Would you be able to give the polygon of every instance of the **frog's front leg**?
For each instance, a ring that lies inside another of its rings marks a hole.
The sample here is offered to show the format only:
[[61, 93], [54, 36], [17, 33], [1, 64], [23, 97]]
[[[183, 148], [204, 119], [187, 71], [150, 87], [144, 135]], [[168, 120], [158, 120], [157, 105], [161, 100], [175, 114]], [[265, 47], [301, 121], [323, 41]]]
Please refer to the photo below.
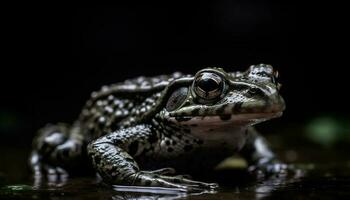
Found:
[[137, 126], [117, 131], [106, 135], [94, 141], [88, 145], [88, 153], [92, 160], [94, 166], [104, 180], [112, 184], [143, 186], [178, 188], [182, 190], [188, 191], [192, 190], [213, 189], [217, 187], [217, 184], [211, 183], [206, 183], [195, 181], [185, 178], [182, 176], [170, 176], [168, 175], [174, 173], [174, 169], [168, 168], [152, 171], [142, 171], [132, 156], [136, 156], [140, 154], [145, 150], [144, 147], [148, 145], [156, 146], [159, 145], [160, 137], [155, 131], [152, 131], [152, 125], [137, 125]]
[[265, 138], [260, 135], [254, 128], [250, 127], [247, 131], [247, 140], [245, 145], [241, 151], [241, 155], [247, 160], [249, 166], [248, 170], [259, 175], [285, 174], [290, 170], [291, 166], [290, 167], [286, 164], [278, 160], [275, 155], [270, 148]]

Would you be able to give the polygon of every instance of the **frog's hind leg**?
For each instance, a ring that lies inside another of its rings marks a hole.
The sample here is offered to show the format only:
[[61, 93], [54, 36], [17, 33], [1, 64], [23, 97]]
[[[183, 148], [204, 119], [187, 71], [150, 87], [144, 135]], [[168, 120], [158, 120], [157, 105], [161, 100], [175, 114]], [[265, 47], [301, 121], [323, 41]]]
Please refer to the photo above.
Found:
[[84, 155], [83, 150], [83, 146], [84, 144], [82, 135], [81, 135], [79, 126], [76, 124], [71, 127], [66, 124], [58, 124], [56, 125], [48, 125], [38, 131], [38, 134], [34, 140], [33, 145], [33, 150], [30, 156], [29, 163], [32, 170], [36, 175], [47, 174], [67, 174], [67, 170], [72, 169], [80, 162], [82, 156]]

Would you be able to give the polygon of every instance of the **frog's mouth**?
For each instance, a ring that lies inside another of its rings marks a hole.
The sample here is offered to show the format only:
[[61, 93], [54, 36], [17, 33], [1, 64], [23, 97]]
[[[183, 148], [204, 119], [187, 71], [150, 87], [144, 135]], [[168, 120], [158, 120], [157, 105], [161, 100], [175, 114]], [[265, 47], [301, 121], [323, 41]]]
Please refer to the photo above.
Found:
[[248, 125], [252, 125], [266, 121], [271, 119], [280, 117], [283, 113], [282, 111], [280, 112], [259, 113], [255, 113], [233, 114], [218, 115], [196, 116], [183, 116], [169, 117], [169, 120], [173, 122], [185, 125], [191, 125], [195, 124], [197, 125], [214, 126], [220, 124], [230, 124], [239, 126]]
[[172, 121], [177, 122], [183, 124], [189, 124], [193, 123], [200, 124], [210, 124], [231, 123], [239, 125], [249, 125], [258, 123], [274, 118], [280, 117], [282, 114], [285, 108], [283, 101], [276, 103], [268, 103], [265, 101], [260, 101], [258, 100], [253, 102], [237, 103], [229, 104], [207, 105], [196, 105], [185, 107], [179, 109], [168, 113], [168, 118]]

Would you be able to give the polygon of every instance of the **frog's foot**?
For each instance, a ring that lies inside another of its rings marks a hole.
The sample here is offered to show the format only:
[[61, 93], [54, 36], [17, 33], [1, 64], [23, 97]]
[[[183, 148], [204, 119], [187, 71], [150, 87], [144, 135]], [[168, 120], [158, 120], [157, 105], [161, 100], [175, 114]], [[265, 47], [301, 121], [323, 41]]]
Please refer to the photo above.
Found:
[[33, 151], [30, 157], [30, 165], [33, 172], [33, 186], [39, 188], [40, 188], [47, 185], [54, 186], [62, 186], [66, 181], [69, 176], [67, 171], [66, 170], [62, 168], [57, 166], [53, 166], [46, 163], [40, 161], [37, 152]]
[[30, 157], [30, 163], [32, 171], [36, 174], [67, 174], [64, 168], [74, 166], [74, 161], [78, 159], [75, 158], [82, 156], [83, 144], [81, 141], [69, 138], [69, 126], [62, 124], [57, 125], [53, 125], [47, 126], [40, 130], [34, 144], [34, 149]]
[[[67, 140], [62, 144], [58, 145], [50, 150], [46, 152], [34, 150], [31, 155], [30, 160], [30, 164], [32, 171], [36, 174], [41, 171], [45, 174], [54, 174], [52, 173], [61, 174], [66, 173], [66, 170], [62, 170], [65, 168], [74, 168], [74, 166], [78, 165], [79, 159], [82, 155], [82, 144], [73, 140]], [[49, 148], [45, 148], [46, 151]]]
[[180, 190], [181, 191], [187, 192], [207, 190], [213, 190], [219, 187], [217, 183], [207, 183], [198, 181], [194, 181], [189, 179], [184, 176], [178, 175], [179, 176], [174, 176], [160, 175], [165, 173], [166, 172], [176, 172], [171, 168], [166, 168], [164, 169], [156, 170], [157, 173], [153, 173], [148, 171], [141, 171], [134, 175], [133, 185], [140, 186], [162, 187], [169, 188], [176, 188]]
[[40, 155], [35, 151], [33, 151], [30, 156], [30, 165], [31, 169], [33, 172], [35, 177], [40, 178], [38, 177], [49, 176], [68, 176], [68, 172], [64, 169], [60, 167], [50, 165], [40, 160]]
[[283, 163], [279, 161], [271, 161], [262, 164], [254, 165], [250, 166], [248, 169], [249, 172], [255, 175], [259, 178], [260, 178], [273, 175], [283, 177], [281, 176], [286, 176], [290, 174], [295, 174], [297, 169], [292, 165], [290, 165]]

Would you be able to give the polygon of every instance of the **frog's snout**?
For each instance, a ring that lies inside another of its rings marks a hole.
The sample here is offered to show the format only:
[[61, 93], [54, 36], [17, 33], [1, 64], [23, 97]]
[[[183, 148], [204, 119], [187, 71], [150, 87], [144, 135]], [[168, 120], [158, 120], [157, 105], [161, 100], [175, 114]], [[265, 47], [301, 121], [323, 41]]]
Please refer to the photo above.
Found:
[[[236, 113], [279, 113], [284, 111], [285, 109], [285, 102], [283, 98], [279, 94], [278, 90], [272, 90], [259, 88], [254, 91], [254, 95], [248, 95], [246, 94], [247, 99], [246, 100], [242, 102], [240, 106], [236, 106]], [[251, 91], [246, 92], [251, 94]]]

